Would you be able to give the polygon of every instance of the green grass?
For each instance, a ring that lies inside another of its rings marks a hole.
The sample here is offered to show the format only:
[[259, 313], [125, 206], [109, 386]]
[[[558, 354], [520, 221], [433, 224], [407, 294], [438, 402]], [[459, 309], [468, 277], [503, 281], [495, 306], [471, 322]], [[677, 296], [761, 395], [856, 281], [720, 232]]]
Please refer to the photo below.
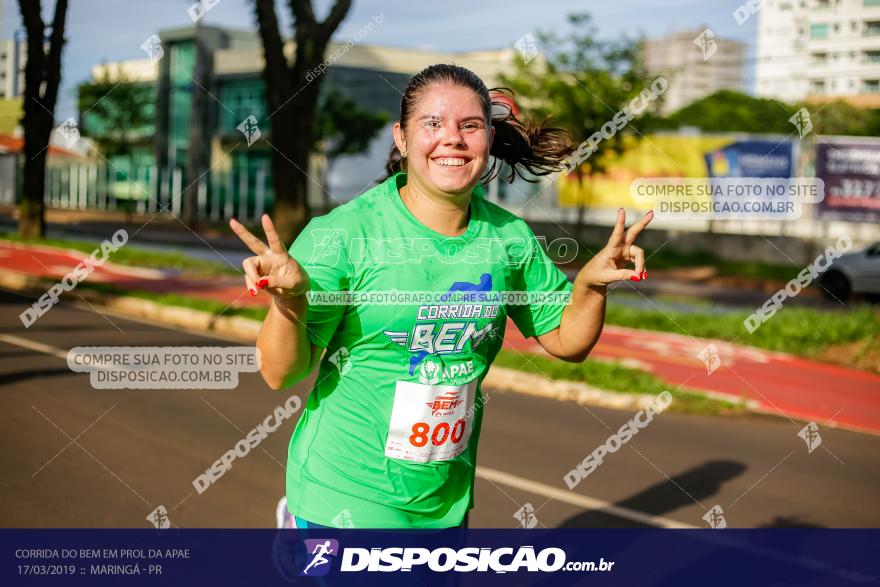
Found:
[[697, 337], [716, 338], [761, 348], [809, 357], [817, 355], [830, 346], [857, 341], [869, 341], [880, 337], [880, 312], [866, 305], [851, 307], [844, 311], [826, 311], [796, 307], [784, 307], [750, 335], [742, 322], [753, 310], [739, 311], [726, 314], [689, 314], [673, 311], [625, 307], [612, 302], [607, 305], [606, 323], [635, 328], [678, 333]]
[[[683, 388], [676, 389], [651, 373], [610, 363], [591, 360], [578, 364], [565, 362], [537, 355], [526, 355], [502, 349], [496, 357], [495, 364], [506, 367], [546, 376], [551, 378], [585, 382], [592, 386], [610, 391], [656, 395], [667, 389], [673, 395], [673, 401], [668, 409], [679, 413], [720, 414], [741, 413], [746, 410], [743, 406], [703, 396], [697, 392]], [[111, 295], [136, 297], [164, 305], [184, 307], [229, 317], [238, 316], [263, 321], [268, 312], [268, 308], [232, 308], [220, 302], [172, 294], [164, 294], [134, 290], [126, 290], [107, 284], [90, 283], [82, 282], [77, 287]]]
[[[607, 308], [606, 320], [609, 324], [731, 341], [741, 344], [808, 357], [817, 355], [830, 346], [858, 341], [866, 342], [866, 348], [880, 343], [880, 312], [866, 305], [851, 307], [844, 311], [827, 311], [785, 306], [751, 335], [746, 330], [742, 323], [752, 310], [720, 314], [700, 314], [622, 306], [611, 301]], [[674, 391], [661, 379], [647, 372], [618, 365], [590, 360], [580, 364], [569, 363], [545, 357], [529, 355], [530, 362], [516, 352], [502, 350], [496, 360], [496, 364], [554, 378], [585, 382], [598, 388], [625, 393], [657, 394], [668, 388], [675, 400], [670, 408], [678, 412], [710, 414], [743, 412], [742, 406], [706, 397], [692, 390], [682, 389]], [[107, 294], [147, 299], [165, 305], [185, 307], [226, 316], [240, 316], [262, 321], [268, 310], [264, 308], [232, 308], [220, 302], [185, 296], [124, 289], [107, 284], [81, 283], [79, 287]]]
[[502, 349], [497, 355], [494, 364], [500, 366], [545, 376], [553, 379], [583, 382], [601, 389], [624, 393], [657, 395], [665, 390], [672, 394], [673, 400], [668, 409], [679, 413], [718, 414], [741, 413], [746, 409], [741, 405], [707, 397], [696, 391], [685, 388], [675, 388], [658, 377], [648, 372], [615, 364], [588, 359], [582, 363], [570, 363], [548, 357], [530, 354], [526, 355], [513, 351]]
[[[651, 256], [646, 263], [650, 273], [650, 269], [679, 269], [683, 268], [707, 266], [715, 268], [719, 276], [733, 276], [786, 282], [795, 277], [803, 267], [790, 263], [778, 264], [755, 261], [728, 261], [709, 251], [703, 250], [685, 251], [665, 246], [655, 251], [648, 248], [645, 254]], [[580, 261], [585, 262], [594, 256], [582, 248], [578, 257]], [[587, 248], [593, 251], [598, 251], [605, 245], [587, 244]]]
[[[494, 361], [499, 366], [517, 369], [553, 378], [585, 382], [597, 388], [626, 393], [636, 393], [656, 395], [668, 389], [675, 399], [669, 409], [677, 412], [706, 414], [739, 413], [744, 411], [743, 406], [703, 396], [696, 392], [682, 388], [675, 390], [659, 378], [647, 372], [610, 363], [588, 360], [581, 364], [570, 363], [535, 355], [526, 355], [530, 360], [515, 351], [501, 350]], [[82, 282], [77, 287], [105, 294], [117, 296], [127, 296], [150, 300], [158, 304], [188, 308], [229, 317], [238, 316], [263, 321], [268, 312], [268, 308], [234, 308], [220, 302], [173, 294], [166, 294], [135, 290], [127, 290], [108, 284]]]
[[109, 284], [81, 282], [76, 287], [114, 296], [126, 296], [149, 300], [162, 305], [183, 307], [215, 314], [221, 314], [228, 317], [238, 316], [262, 321], [268, 312], [268, 308], [258, 307], [229, 307], [226, 303], [186, 296], [120, 288]]
[[[663, 247], [651, 256], [647, 264], [652, 267], [659, 269], [672, 269], [684, 267], [709, 266], [714, 267], [720, 276], [732, 276], [774, 280], [787, 282], [798, 274], [802, 267], [791, 263], [777, 264], [755, 261], [734, 261], [724, 260], [713, 253], [704, 250], [692, 251], [684, 251]], [[650, 250], [645, 255], [651, 255]]]
[[[750, 311], [741, 311], [724, 314], [685, 313], [668, 310], [645, 309], [623, 306], [610, 301], [607, 308], [606, 322], [615, 325], [730, 341], [745, 345], [807, 357], [817, 356], [830, 346], [854, 342], [877, 343], [880, 338], [880, 311], [866, 305], [853, 307], [844, 311], [826, 311], [796, 307], [782, 308], [751, 335], [742, 324]], [[166, 305], [175, 305], [215, 313], [225, 310], [224, 315], [246, 317], [263, 321], [268, 310], [264, 308], [227, 308], [224, 303], [185, 296], [124, 289], [107, 284], [82, 283], [78, 286], [114, 295], [127, 295], [151, 300]]]
[[[196, 274], [209, 275], [239, 274], [237, 268], [232, 267], [224, 262], [218, 262], [196, 259], [181, 253], [161, 252], [147, 250], [125, 245], [113, 252], [109, 256], [110, 261], [122, 265], [161, 269], [167, 269], [185, 271]], [[101, 245], [93, 241], [42, 238], [36, 239], [24, 239], [14, 233], [7, 232], [0, 234], [0, 240], [68, 249], [72, 249], [89, 254]]]
[[[880, 339], [880, 312], [866, 305], [851, 307], [844, 311], [826, 311], [795, 307], [783, 307], [754, 333], [748, 334], [742, 322], [753, 310], [746, 310], [724, 314], [683, 313], [670, 310], [642, 309], [615, 304], [613, 296], [608, 304], [606, 320], [609, 324], [732, 341], [742, 344], [809, 357], [816, 356], [831, 345]], [[125, 246], [110, 255], [113, 261], [122, 264], [149, 267], [171, 268], [206, 274], [238, 274], [235, 269], [225, 264], [193, 259], [178, 253], [159, 253]], [[170, 294], [160, 294], [117, 289], [112, 293], [156, 300], [162, 303], [219, 312], [224, 306], [220, 303]], [[83, 241], [72, 241], [52, 239], [26, 240], [50, 246], [73, 248], [85, 252], [92, 252], [96, 245]], [[230, 308], [226, 314], [244, 315], [255, 310]], [[692, 261], [707, 261], [703, 253], [697, 252], [688, 257]], [[0, 234], [0, 239], [22, 242], [18, 235]], [[266, 311], [256, 310], [255, 318], [262, 319]], [[110, 293], [111, 286], [101, 284], [93, 286], [104, 288]]]
[[[880, 312], [866, 305], [851, 307], [844, 311], [827, 311], [795, 307], [783, 308], [753, 333], [749, 335], [742, 323], [752, 309], [724, 314], [705, 314], [636, 308], [615, 304], [612, 299], [607, 308], [606, 320], [609, 324], [731, 341], [746, 345], [808, 357], [817, 355], [830, 346], [865, 340], [867, 347], [880, 341]], [[677, 412], [707, 414], [736, 413], [746, 410], [742, 406], [707, 397], [688, 389], [673, 390], [661, 379], [648, 372], [593, 360], [575, 364], [540, 356], [529, 356], [531, 363], [515, 352], [502, 350], [495, 361], [497, 365], [539, 374], [556, 379], [583, 381], [597, 388], [626, 393], [658, 394], [668, 389], [675, 397], [670, 409]], [[171, 306], [179, 306], [226, 316], [238, 316], [263, 321], [267, 308], [229, 308], [225, 303], [185, 296], [124, 289], [101, 283], [81, 283], [79, 287], [111, 295], [136, 297]], [[111, 257], [114, 262], [145, 267], [170, 267], [205, 273], [237, 273], [233, 268], [221, 264], [192, 259], [181, 254], [167, 254], [122, 247]], [[90, 253], [96, 245], [82, 241], [40, 239], [27, 241], [45, 245], [71, 248]], [[682, 260], [669, 253], [663, 258], [674, 266], [713, 264], [712, 259], [696, 251]], [[757, 276], [774, 266], [766, 264], [752, 264], [751, 274]], [[750, 264], [721, 262], [726, 271], [741, 270]], [[22, 242], [16, 235], [0, 235], [0, 239]], [[773, 278], [786, 279], [786, 273], [775, 273]], [[652, 258], [651, 267], [663, 267]]]

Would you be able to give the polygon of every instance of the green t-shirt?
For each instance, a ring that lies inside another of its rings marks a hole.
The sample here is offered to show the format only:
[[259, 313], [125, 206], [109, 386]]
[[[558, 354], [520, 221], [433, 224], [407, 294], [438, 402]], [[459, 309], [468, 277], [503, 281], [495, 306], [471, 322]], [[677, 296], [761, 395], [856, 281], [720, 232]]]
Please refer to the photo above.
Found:
[[571, 292], [571, 282], [549, 259], [524, 220], [484, 199], [480, 185], [472, 193], [468, 228], [460, 237], [449, 237], [433, 231], [414, 218], [400, 198], [399, 188], [406, 184], [406, 174], [399, 173], [326, 215], [312, 220], [288, 250], [309, 274], [312, 295], [330, 292], [428, 292], [434, 298], [421, 298], [397, 305], [380, 304], [381, 298], [336, 304], [309, 302], [307, 328], [310, 341], [327, 349], [321, 361], [316, 382], [289, 444], [287, 475], [287, 507], [296, 516], [317, 524], [341, 527], [408, 528], [441, 528], [458, 526], [473, 503], [473, 486], [483, 403], [479, 387], [502, 343], [508, 316], [527, 338], [558, 328], [565, 305], [534, 303], [517, 305], [499, 302], [498, 292], [521, 291]]

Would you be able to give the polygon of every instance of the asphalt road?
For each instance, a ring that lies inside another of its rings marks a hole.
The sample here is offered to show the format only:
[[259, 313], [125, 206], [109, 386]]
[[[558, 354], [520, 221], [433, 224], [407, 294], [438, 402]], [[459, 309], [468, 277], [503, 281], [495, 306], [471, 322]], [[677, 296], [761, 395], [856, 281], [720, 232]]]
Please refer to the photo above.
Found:
[[[237, 389], [208, 391], [93, 390], [86, 374], [71, 372], [63, 358], [71, 346], [109, 346], [230, 345], [238, 343], [173, 330], [100, 312], [85, 304], [61, 303], [25, 330], [17, 316], [31, 299], [0, 290], [0, 447], [0, 527], [150, 527], [146, 515], [163, 504], [172, 522], [178, 527], [273, 527], [275, 504], [283, 491], [286, 447], [296, 419], [295, 415], [201, 495], [194, 490], [192, 481], [294, 392], [304, 398], [307, 384], [282, 393], [269, 390], [258, 374], [243, 374]], [[718, 504], [730, 527], [822, 526], [827, 527], [880, 527], [880, 510], [874, 506], [880, 481], [880, 437], [820, 427], [821, 444], [811, 453], [797, 434], [804, 424], [778, 417], [700, 417], [663, 413], [570, 492], [562, 477], [634, 414], [490, 391], [481, 443], [475, 510], [471, 514], [471, 527], [517, 527], [516, 511], [530, 503], [539, 527], [706, 526], [701, 516]]]

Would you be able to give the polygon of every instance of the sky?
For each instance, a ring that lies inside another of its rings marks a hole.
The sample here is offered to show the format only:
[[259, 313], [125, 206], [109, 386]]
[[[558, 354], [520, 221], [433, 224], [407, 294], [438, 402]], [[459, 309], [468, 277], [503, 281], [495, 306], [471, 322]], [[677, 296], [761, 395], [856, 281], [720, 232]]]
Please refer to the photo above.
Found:
[[[416, 0], [354, 0], [352, 8], [333, 38], [344, 43], [376, 16], [385, 15], [381, 25], [373, 29], [362, 43], [450, 51], [464, 51], [510, 47], [525, 34], [549, 30], [565, 35], [568, 13], [583, 12], [591, 13], [602, 38], [614, 39], [622, 35], [655, 37], [678, 31], [709, 27], [717, 37], [737, 39], [750, 45], [749, 55], [753, 57], [757, 18], [752, 18], [739, 27], [731, 14], [747, 0], [558, 0], [531, 2], [521, 0], [446, 0], [442, 2], [423, 2]], [[194, 0], [69, 0], [61, 89], [55, 120], [62, 120], [75, 115], [75, 87], [90, 78], [92, 66], [101, 62], [146, 58], [140, 46], [148, 37], [162, 29], [193, 25], [187, 10]], [[252, 0], [219, 0], [205, 16], [205, 24], [256, 30]], [[21, 24], [18, 0], [0, 0], [3, 9], [0, 36], [7, 40]], [[291, 35], [288, 0], [276, 0], [276, 11], [281, 22], [282, 35]], [[329, 10], [331, 0], [313, 0], [317, 17], [322, 18]], [[42, 0], [44, 21], [50, 22], [54, 11], [54, 0]], [[752, 75], [747, 63], [747, 75]]]

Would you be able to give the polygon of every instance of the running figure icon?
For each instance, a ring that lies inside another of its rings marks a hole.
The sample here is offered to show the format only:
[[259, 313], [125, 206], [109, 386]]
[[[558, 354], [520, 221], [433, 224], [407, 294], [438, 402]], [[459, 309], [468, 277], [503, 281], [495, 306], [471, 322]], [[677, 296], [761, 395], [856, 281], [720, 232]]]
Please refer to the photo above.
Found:
[[315, 556], [310, 563], [303, 569], [302, 574], [307, 575], [310, 569], [321, 565], [329, 563], [329, 559], [325, 558], [325, 555], [332, 555], [336, 554], [331, 547], [331, 540], [326, 540], [325, 542], [316, 544], [311, 554]]

